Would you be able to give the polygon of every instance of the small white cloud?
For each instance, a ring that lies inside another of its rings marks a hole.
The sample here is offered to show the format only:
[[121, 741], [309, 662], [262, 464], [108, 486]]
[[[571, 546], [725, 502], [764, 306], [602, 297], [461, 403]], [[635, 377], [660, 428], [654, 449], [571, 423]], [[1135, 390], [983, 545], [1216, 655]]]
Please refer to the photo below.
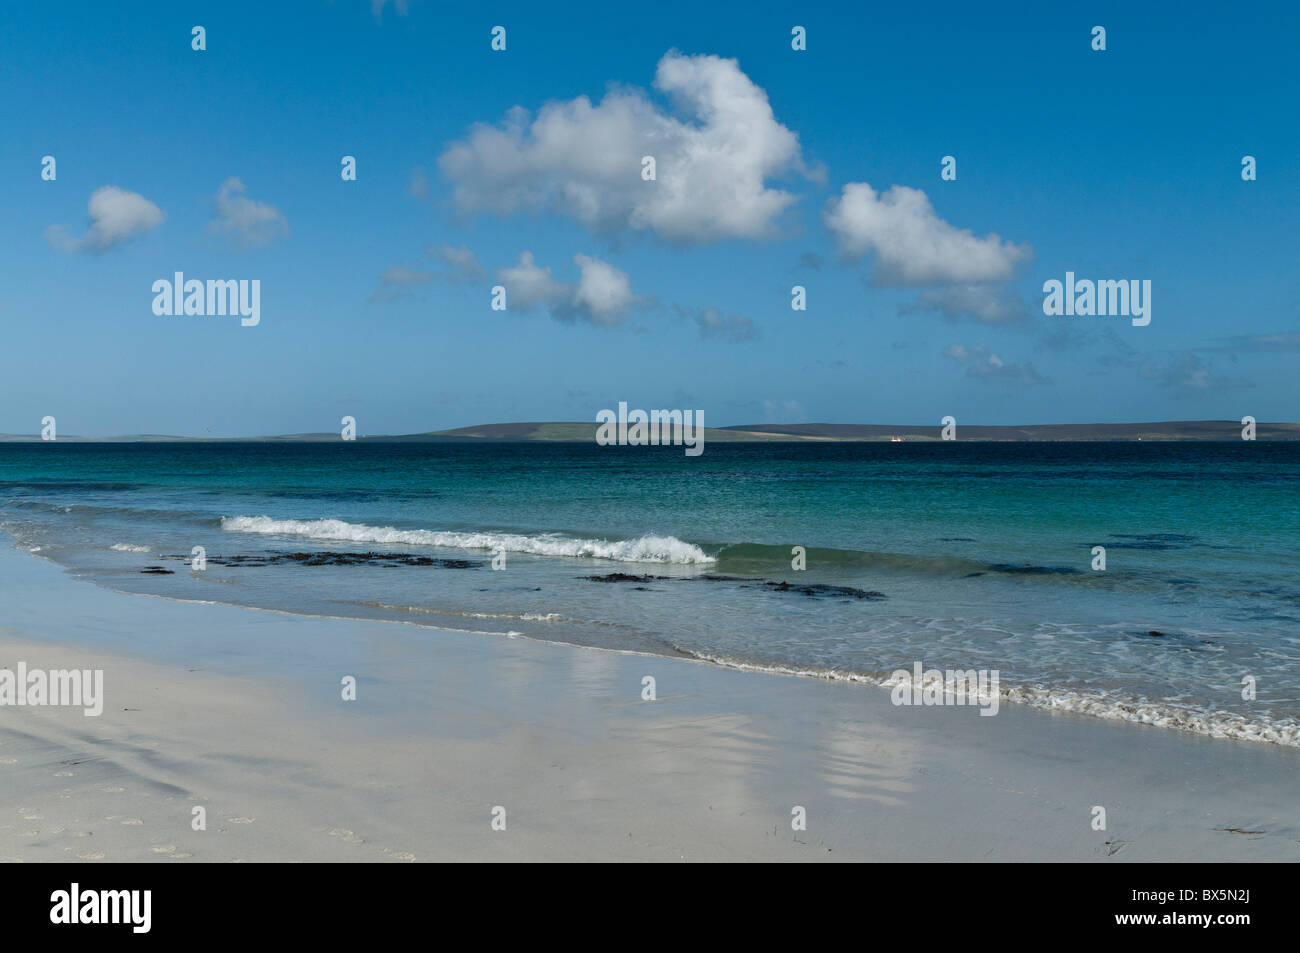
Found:
[[238, 177], [231, 177], [224, 181], [214, 199], [213, 219], [209, 227], [211, 233], [231, 237], [237, 244], [251, 246], [263, 246], [288, 233], [287, 221], [280, 210], [271, 205], [248, 198], [245, 194], [246, 186]]
[[605, 326], [615, 326], [625, 321], [628, 307], [637, 299], [632, 293], [628, 274], [601, 260], [579, 253], [574, 259], [580, 270], [580, 278], [572, 298], [572, 308], [579, 316], [584, 316], [593, 323]]
[[1229, 378], [1218, 375], [1211, 364], [1203, 357], [1189, 350], [1174, 353], [1168, 360], [1148, 360], [1139, 365], [1138, 372], [1140, 379], [1154, 381], [1168, 389], [1185, 392], [1201, 392], [1254, 387], [1254, 382], [1244, 378]]
[[968, 376], [977, 378], [1029, 385], [1047, 383], [1048, 379], [1041, 375], [1029, 362], [1017, 363], [1008, 362], [982, 344], [971, 348], [959, 343], [952, 343], [942, 351], [943, 355], [965, 367]]
[[368, 300], [372, 303], [392, 301], [411, 296], [411, 289], [430, 283], [434, 277], [432, 273], [409, 268], [400, 264], [391, 267], [381, 276], [377, 287]]
[[507, 290], [507, 305], [522, 310], [530, 310], [540, 305], [550, 306], [556, 304], [572, 293], [570, 287], [554, 280], [550, 267], [537, 266], [533, 252], [525, 250], [521, 253], [517, 265], [497, 270], [497, 279]]
[[868, 183], [848, 183], [839, 198], [830, 200], [824, 218], [846, 256], [856, 258], [871, 253], [876, 256], [872, 277], [877, 285], [907, 286], [961, 284], [1002, 281], [1010, 278], [1016, 265], [1033, 257], [1032, 248], [1003, 241], [996, 233], [977, 238], [971, 231], [958, 228], [939, 218], [923, 191], [897, 185], [879, 194]]
[[900, 314], [936, 311], [952, 321], [970, 316], [981, 323], [992, 325], [1010, 325], [1022, 323], [1028, 318], [1028, 309], [1018, 295], [1006, 288], [992, 285], [959, 285], [948, 287], [923, 290], [915, 302], [903, 305], [899, 310]]
[[[477, 124], [465, 139], [450, 144], [439, 159], [441, 170], [453, 185], [455, 202], [464, 211], [508, 215], [523, 211], [547, 211], [570, 216], [591, 229], [648, 231], [676, 244], [699, 244], [731, 238], [764, 238], [776, 233], [775, 219], [797, 199], [793, 194], [767, 186], [769, 179], [791, 172], [817, 177], [803, 162], [797, 135], [776, 120], [765, 92], [742, 72], [736, 60], [707, 55], [689, 56], [671, 51], [660, 60], [653, 86], [674, 101], [679, 115], [663, 110], [639, 89], [612, 88], [597, 105], [585, 96], [544, 105], [534, 119], [521, 107], [512, 108], [499, 125]], [[642, 180], [642, 157], [655, 157], [656, 180]]]
[[159, 207], [138, 193], [132, 192], [113, 186], [104, 186], [93, 192], [88, 203], [90, 226], [85, 236], [79, 239], [68, 238], [62, 225], [49, 226], [44, 235], [52, 246], [66, 252], [102, 252], [114, 247], [134, 236], [161, 226], [165, 216]]
[[508, 307], [530, 310], [538, 306], [545, 306], [555, 318], [564, 321], [581, 320], [598, 326], [613, 327], [625, 323], [629, 308], [642, 300], [631, 291], [630, 278], [625, 272], [601, 260], [582, 254], [575, 255], [573, 260], [579, 269], [580, 277], [576, 284], [558, 281], [553, 278], [551, 268], [538, 266], [531, 251], [522, 251], [517, 265], [497, 270], [497, 279], [507, 290]]
[[487, 272], [473, 251], [464, 245], [456, 246], [444, 244], [425, 246], [425, 252], [428, 256], [442, 261], [451, 267], [453, 277], [464, 279], [480, 279], [486, 277]]
[[689, 313], [696, 324], [702, 338], [720, 338], [738, 342], [752, 340], [758, 337], [758, 330], [750, 319], [741, 315], [725, 316], [719, 309], [710, 307]]

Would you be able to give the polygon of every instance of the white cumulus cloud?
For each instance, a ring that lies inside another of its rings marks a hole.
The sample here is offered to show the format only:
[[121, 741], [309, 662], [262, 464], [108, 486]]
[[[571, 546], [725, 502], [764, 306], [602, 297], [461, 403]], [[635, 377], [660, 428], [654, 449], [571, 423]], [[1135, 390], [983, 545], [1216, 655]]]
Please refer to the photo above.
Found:
[[571, 306], [577, 314], [584, 315], [594, 323], [609, 326], [620, 324], [625, 320], [627, 309], [635, 300], [631, 288], [628, 274], [601, 260], [579, 253], [574, 259], [580, 270], [580, 279], [574, 291]]
[[511, 309], [530, 310], [539, 306], [547, 308], [553, 316], [562, 321], [582, 321], [603, 327], [614, 327], [626, 322], [629, 308], [641, 301], [632, 291], [629, 276], [625, 272], [599, 259], [582, 254], [575, 255], [573, 259], [579, 270], [579, 280], [575, 283], [559, 281], [553, 277], [551, 268], [538, 265], [532, 252], [524, 250], [515, 266], [498, 269], [497, 280], [507, 290], [507, 306]]
[[215, 234], [231, 237], [237, 243], [243, 245], [263, 246], [288, 233], [288, 225], [283, 213], [274, 206], [248, 198], [245, 184], [238, 177], [231, 177], [224, 181], [214, 199], [213, 219], [209, 228]]
[[[649, 231], [670, 242], [689, 246], [732, 238], [758, 239], [776, 233], [775, 219], [797, 199], [795, 195], [768, 185], [768, 180], [792, 172], [815, 176], [803, 162], [797, 135], [776, 120], [765, 92], [742, 72], [736, 60], [710, 55], [687, 56], [671, 50], [659, 62], [653, 86], [674, 104], [674, 112], [664, 110], [640, 89], [612, 88], [597, 105], [585, 96], [544, 105], [535, 117], [516, 105], [498, 125], [476, 124], [465, 139], [451, 143], [440, 157], [441, 172], [452, 183], [456, 204], [465, 212], [486, 211], [502, 215], [542, 211], [568, 215], [590, 229]], [[642, 179], [642, 157], [654, 156], [657, 177], [651, 182]]]
[[499, 283], [505, 287], [507, 292], [507, 307], [515, 307], [521, 310], [530, 310], [540, 305], [551, 306], [561, 301], [571, 293], [571, 288], [553, 279], [551, 268], [538, 266], [532, 252], [526, 250], [521, 253], [517, 265], [498, 269], [497, 276]]
[[1004, 281], [1011, 277], [1016, 265], [1033, 257], [1030, 246], [1010, 243], [993, 233], [979, 238], [969, 230], [958, 228], [938, 217], [924, 191], [897, 185], [880, 194], [867, 183], [848, 183], [839, 197], [830, 201], [824, 219], [846, 256], [855, 258], [874, 253], [873, 281], [878, 285], [915, 286]]
[[88, 203], [90, 225], [86, 234], [78, 240], [66, 235], [64, 226], [50, 226], [44, 234], [53, 247], [68, 252], [102, 252], [114, 247], [134, 236], [161, 226], [165, 216], [158, 206], [141, 195], [113, 186], [104, 186], [93, 192]]

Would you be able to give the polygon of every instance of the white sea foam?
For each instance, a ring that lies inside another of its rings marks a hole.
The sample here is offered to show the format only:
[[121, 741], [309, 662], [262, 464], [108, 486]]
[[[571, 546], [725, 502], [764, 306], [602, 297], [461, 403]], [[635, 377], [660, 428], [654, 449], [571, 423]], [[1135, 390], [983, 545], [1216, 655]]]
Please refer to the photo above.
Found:
[[[1073, 712], [1107, 719], [1177, 729], [1214, 737], [1300, 747], [1300, 721], [1291, 717], [1274, 718], [1263, 716], [1252, 718], [1226, 711], [1207, 711], [1174, 704], [1119, 697], [1110, 693], [1035, 686], [1002, 686], [999, 693], [1002, 701], [1043, 709]], [[677, 647], [679, 651], [694, 658], [731, 668], [787, 675], [872, 684], [887, 688], [910, 683], [910, 679], [821, 668], [754, 663], [725, 656]]]
[[222, 529], [231, 532], [300, 536], [313, 539], [368, 543], [398, 544], [519, 553], [534, 555], [595, 558], [615, 561], [686, 565], [707, 565], [716, 562], [698, 547], [671, 536], [646, 535], [635, 539], [614, 541], [574, 538], [552, 533], [534, 535], [482, 532], [463, 532], [422, 530], [404, 530], [391, 527], [377, 527], [331, 519], [313, 520], [279, 520], [266, 516], [222, 517]]
[[515, 619], [524, 621], [547, 622], [565, 621], [565, 616], [555, 612], [545, 613], [532, 612], [516, 613], [489, 613], [437, 608], [390, 604], [379, 602], [361, 602], [360, 605], [389, 610], [468, 618], [495, 619]]
[[150, 547], [146, 546], [123, 543], [115, 543], [110, 548], [115, 551], [137, 553], [146, 553], [150, 551]]

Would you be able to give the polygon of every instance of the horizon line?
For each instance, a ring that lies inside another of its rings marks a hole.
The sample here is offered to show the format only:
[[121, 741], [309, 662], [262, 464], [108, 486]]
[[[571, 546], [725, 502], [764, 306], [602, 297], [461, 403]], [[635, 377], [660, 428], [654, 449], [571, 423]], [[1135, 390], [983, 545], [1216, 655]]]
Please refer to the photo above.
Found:
[[[374, 441], [412, 441], [585, 442], [588, 438], [577, 428], [595, 430], [601, 425], [595, 421], [512, 421], [416, 432], [360, 434], [344, 439], [339, 431], [224, 436], [140, 433], [108, 435], [69, 434], [46, 439], [39, 433], [0, 433], [0, 443], [76, 441], [81, 442], [189, 442], [286, 441], [323, 442], [359, 440]], [[1204, 439], [1221, 436], [1225, 439], [1241, 439], [1243, 419], [1029, 424], [984, 424], [956, 422], [957, 432], [1024, 441], [1059, 440], [1069, 432], [1091, 440], [1139, 438], [1145, 436], [1167, 439]], [[705, 434], [731, 442], [750, 434], [760, 442], [788, 441], [809, 442], [875, 442], [893, 437], [940, 441], [944, 424], [917, 424], [827, 423], [812, 422], [780, 424], [740, 424], [703, 428]], [[1253, 422], [1256, 430], [1272, 431], [1271, 435], [1300, 440], [1300, 422]]]

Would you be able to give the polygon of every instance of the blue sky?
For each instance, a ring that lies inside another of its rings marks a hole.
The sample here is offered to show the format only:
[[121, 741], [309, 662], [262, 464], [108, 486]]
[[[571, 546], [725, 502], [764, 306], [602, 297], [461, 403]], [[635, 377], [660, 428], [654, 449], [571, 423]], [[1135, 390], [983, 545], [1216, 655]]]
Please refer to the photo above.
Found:
[[[364, 433], [402, 433], [509, 420], [591, 420], [601, 407], [703, 408], [708, 425], [801, 421], [994, 424], [1192, 419], [1300, 420], [1299, 131], [1293, 45], [1300, 19], [1291, 3], [1216, 10], [1191, 4], [1020, 4], [993, 11], [940, 2], [884, 11], [863, 5], [693, 4], [451, 7], [444, 4], [336, 0], [316, 3], [180, 3], [7, 5], [0, 26], [0, 223], [6, 251], [0, 302], [0, 432], [34, 433], [49, 413], [63, 434], [165, 433], [224, 436], [335, 430], [346, 413]], [[152, 283], [179, 270], [188, 278], [261, 280], [261, 321], [153, 314]], [[1070, 270], [1080, 278], [1151, 280], [1151, 319], [1044, 316], [1042, 283]], [[639, 157], [657, 151], [657, 180], [642, 181]], [[90, 211], [92, 196], [109, 186], [125, 197]], [[340, 180], [341, 156], [357, 157], [357, 181]], [[507, 287], [507, 311], [490, 309], [491, 287]], [[792, 286], [807, 288], [807, 311], [790, 309]], [[1258, 180], [1242, 181], [1242, 156], [1256, 156]], [[792, 26], [807, 28], [807, 50], [791, 50]], [[490, 50], [493, 26], [506, 27], [506, 51]], [[1106, 27], [1106, 51], [1091, 50], [1093, 25]], [[940, 180], [944, 155], [956, 157], [957, 179]], [[207, 50], [191, 50], [192, 26], [205, 27]], [[41, 180], [44, 155], [56, 157], [57, 179]]]

